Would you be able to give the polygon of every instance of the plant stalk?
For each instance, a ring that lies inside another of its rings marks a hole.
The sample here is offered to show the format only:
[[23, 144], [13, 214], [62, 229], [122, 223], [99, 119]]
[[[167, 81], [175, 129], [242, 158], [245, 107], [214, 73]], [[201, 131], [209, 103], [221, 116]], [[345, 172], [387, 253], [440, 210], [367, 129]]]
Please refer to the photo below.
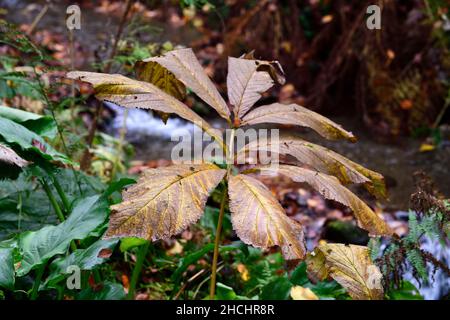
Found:
[[31, 300], [36, 300], [37, 298], [39, 288], [41, 283], [42, 277], [44, 273], [46, 265], [45, 263], [38, 268], [35, 280], [33, 286], [32, 291], [30, 297]]
[[[65, 221], [65, 218], [63, 213], [56, 199], [47, 182], [43, 179], [42, 178], [41, 183], [41, 184], [52, 206], [53, 207], [58, 218], [61, 223]], [[72, 241], [70, 244], [72, 251], [78, 250], [76, 244]]]
[[139, 249], [137, 255], [137, 260], [133, 270], [129, 288], [128, 293], [127, 299], [130, 300], [134, 299], [134, 296], [137, 282], [139, 277], [141, 273], [142, 267], [150, 245], [150, 241], [148, 241], [148, 242], [142, 245]]
[[[214, 249], [211, 274], [210, 291], [210, 300], [214, 300], [215, 294], [216, 283], [217, 267], [219, 253], [220, 237], [222, 229], [223, 219], [225, 211], [225, 207], [227, 196], [227, 188], [225, 188], [223, 192], [220, 208], [217, 227], [216, 232], [214, 245]], [[232, 129], [231, 134], [227, 156], [226, 163], [227, 161], [227, 168], [226, 181], [228, 181], [234, 161], [234, 147], [235, 129]]]
[[47, 182], [43, 179], [42, 178], [41, 183], [43, 188], [52, 206], [53, 207], [58, 218], [61, 223], [65, 221], [65, 218], [61, 209], [56, 199]]
[[214, 300], [215, 294], [216, 283], [217, 267], [219, 251], [220, 239], [224, 214], [225, 205], [227, 196], [227, 190], [225, 187], [223, 194], [221, 202], [219, 215], [215, 238], [214, 247], [213, 259], [212, 266], [210, 286], [210, 300]]

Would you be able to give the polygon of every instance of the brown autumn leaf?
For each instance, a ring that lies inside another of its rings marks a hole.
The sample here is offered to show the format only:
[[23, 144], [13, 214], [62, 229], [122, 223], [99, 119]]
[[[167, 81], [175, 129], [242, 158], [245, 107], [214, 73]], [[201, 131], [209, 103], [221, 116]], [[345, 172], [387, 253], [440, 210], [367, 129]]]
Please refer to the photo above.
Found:
[[[181, 101], [185, 99], [186, 95], [186, 89], [183, 83], [176, 78], [171, 72], [162, 66], [155, 62], [150, 61], [148, 62], [141, 61], [137, 61], [134, 66], [135, 73], [138, 80], [148, 82], [154, 85], [162, 90], [168, 94]], [[166, 124], [169, 117], [169, 113], [164, 113], [160, 111], [155, 111], [162, 119]]]
[[123, 202], [111, 207], [110, 223], [105, 238], [120, 237], [137, 237], [152, 240], [166, 239], [185, 230], [190, 224], [196, 222], [203, 214], [206, 201], [210, 193], [224, 177], [226, 170], [221, 169], [215, 165], [206, 163], [198, 165], [179, 165], [147, 170], [141, 176], [138, 182], [123, 193]]
[[229, 178], [229, 191], [231, 218], [233, 226], [237, 234], [242, 241], [247, 244], [262, 248], [268, 248], [276, 245], [281, 247], [284, 257], [289, 260], [296, 259], [303, 259], [306, 253], [303, 230], [301, 225], [287, 216], [284, 210], [273, 195], [268, 188], [259, 181], [251, 177], [240, 174]]
[[252, 125], [264, 123], [272, 123], [290, 125], [295, 125], [308, 127], [314, 130], [325, 138], [333, 140], [342, 139], [346, 139], [352, 142], [356, 142], [356, 138], [352, 133], [345, 130], [339, 125], [317, 113], [296, 104], [287, 104], [273, 103], [273, 104], [262, 106], [255, 109], [246, 114], [242, 120], [241, 125]]
[[176, 77], [199, 96], [203, 100], [217, 111], [222, 118], [226, 119], [230, 124], [230, 111], [226, 103], [211, 80], [206, 74], [191, 48], [183, 49], [170, 51], [160, 57], [154, 57], [143, 60], [146, 61], [154, 61], [171, 71]]
[[[318, 246], [312, 253], [308, 254], [307, 259], [308, 273], [316, 274], [324, 274], [321, 270], [326, 269], [328, 275], [342, 285], [353, 299], [358, 300], [379, 300], [383, 299], [382, 275], [378, 267], [371, 261], [368, 248], [363, 246], [338, 244], [329, 244], [325, 243]], [[316, 255], [324, 257], [318, 260]], [[315, 263], [310, 262], [315, 259]], [[326, 277], [318, 280], [324, 280]]]
[[3, 162], [10, 164], [13, 164], [21, 168], [26, 166], [30, 163], [29, 162], [22, 158], [12, 149], [0, 143], [0, 161]]
[[227, 85], [229, 101], [234, 107], [233, 110], [235, 117], [240, 118], [246, 114], [250, 109], [260, 98], [262, 93], [263, 93], [272, 87], [275, 82], [284, 83], [285, 81], [284, 77], [281, 72], [276, 69], [275, 64], [277, 62], [273, 62], [258, 60], [253, 60], [252, 56], [241, 58], [228, 57], [228, 66]]
[[95, 92], [98, 99], [112, 102], [118, 105], [129, 108], [139, 108], [156, 110], [166, 113], [174, 113], [183, 118], [194, 123], [201, 128], [218, 142], [223, 147], [224, 145], [221, 133], [217, 130], [211, 127], [203, 118], [198, 115], [187, 106], [181, 102], [152, 84], [128, 78], [119, 74], [110, 74], [74, 71], [65, 75], [69, 78], [91, 83], [94, 87]]
[[105, 249], [101, 249], [97, 256], [100, 258], [106, 259], [110, 257], [111, 256], [113, 252], [112, 250], [108, 248], [103, 248]]
[[278, 173], [290, 177], [293, 181], [306, 183], [323, 195], [324, 197], [338, 202], [350, 208], [357, 219], [358, 226], [366, 230], [372, 235], [378, 235], [383, 236], [392, 235], [392, 231], [388, 226], [385, 221], [381, 218], [360, 199], [354, 194], [340, 183], [338, 179], [332, 176], [328, 175], [304, 168], [288, 165], [279, 165], [278, 167], [272, 166], [254, 168], [254, 170], [258, 170], [262, 172], [271, 173]]
[[255, 153], [259, 151], [274, 152], [285, 155], [290, 155], [294, 157], [301, 163], [321, 172], [336, 176], [343, 184], [355, 183], [359, 184], [363, 184], [368, 191], [379, 197], [385, 198], [387, 194], [383, 176], [362, 166], [327, 148], [314, 144], [292, 135], [282, 135], [279, 139], [275, 140], [262, 138], [253, 141], [248, 144], [238, 152], [238, 157], [243, 157], [247, 154]]

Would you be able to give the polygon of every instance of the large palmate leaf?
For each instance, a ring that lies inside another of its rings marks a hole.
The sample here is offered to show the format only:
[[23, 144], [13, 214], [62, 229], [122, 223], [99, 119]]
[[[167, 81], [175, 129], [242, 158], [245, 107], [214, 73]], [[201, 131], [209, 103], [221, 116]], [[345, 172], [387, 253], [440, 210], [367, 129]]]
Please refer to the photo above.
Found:
[[[156, 86], [168, 94], [174, 97], [179, 100], [185, 99], [186, 95], [186, 89], [183, 83], [176, 78], [171, 72], [156, 62], [150, 61], [146, 62], [142, 61], [137, 61], [134, 66], [137, 80], [148, 82]], [[161, 116], [162, 120], [166, 123], [170, 114], [159, 112], [161, 111], [155, 111]]]
[[360, 165], [331, 150], [291, 135], [282, 136], [278, 139], [267, 139], [263, 138], [252, 141], [238, 152], [238, 156], [244, 156], [248, 153], [263, 151], [270, 151], [285, 155], [290, 155], [296, 158], [299, 162], [317, 170], [337, 177], [343, 184], [354, 183], [363, 184], [369, 192], [381, 197], [386, 197], [386, 190], [383, 176]]
[[179, 100], [183, 100], [186, 96], [186, 89], [183, 83], [176, 78], [169, 70], [163, 67], [156, 62], [150, 61], [137, 61], [134, 66], [137, 79], [141, 81], [149, 82], [162, 90], [172, 96]]
[[0, 117], [6, 118], [15, 122], [21, 124], [30, 130], [41, 136], [50, 138], [51, 139], [55, 137], [57, 133], [57, 127], [55, 122], [52, 117], [38, 114], [4, 106], [0, 106]]
[[325, 243], [318, 246], [313, 253], [309, 254], [307, 260], [308, 270], [317, 280], [323, 280], [330, 276], [345, 288], [351, 297], [358, 300], [378, 300], [383, 299], [382, 274], [376, 265], [374, 265], [369, 256], [369, 251], [367, 247], [353, 245], [335, 244], [329, 244]]
[[273, 87], [274, 81], [279, 81], [277, 78], [273, 79], [271, 75], [270, 70], [274, 68], [270, 62], [250, 59], [229, 57], [228, 62], [227, 88], [228, 92], [229, 102], [234, 106], [233, 111], [236, 117], [240, 118], [246, 114], [250, 109], [260, 98], [262, 93]]
[[20, 157], [15, 151], [8, 147], [0, 143], [0, 162], [2, 162], [15, 165], [19, 167], [23, 167], [28, 166], [29, 162]]
[[241, 125], [252, 125], [264, 123], [271, 123], [303, 126], [308, 127], [314, 130], [324, 137], [332, 140], [341, 139], [346, 139], [355, 143], [356, 138], [352, 133], [345, 130], [339, 125], [315, 112], [296, 104], [289, 104], [289, 105], [277, 103], [273, 103], [273, 104], [262, 106], [255, 109], [243, 117]]
[[276, 245], [281, 247], [284, 255], [286, 259], [300, 259], [304, 258], [306, 251], [304, 241], [304, 236], [302, 226], [297, 222], [287, 217], [284, 210], [270, 191], [259, 181], [251, 177], [243, 175], [238, 175], [229, 177], [229, 188], [230, 208], [233, 227], [242, 241], [255, 247], [268, 248]]
[[74, 71], [67, 74], [67, 78], [75, 79], [91, 83], [94, 87], [95, 92], [98, 99], [112, 102], [118, 105], [129, 108], [137, 108], [150, 109], [167, 113], [174, 113], [200, 127], [211, 136], [223, 147], [223, 142], [221, 134], [218, 130], [214, 129], [203, 119], [183, 103], [163, 91], [154, 85], [150, 83], [134, 80], [118, 74], [111, 75], [100, 73]]
[[80, 270], [91, 270], [108, 260], [119, 240], [117, 239], [111, 239], [107, 240], [98, 240], [86, 249], [79, 249], [71, 253], [70, 256], [59, 258], [52, 262], [49, 267], [50, 273], [46, 281], [45, 286], [52, 287], [62, 280], [69, 274], [68, 267], [72, 266], [76, 266], [80, 268]]
[[72, 240], [83, 239], [86, 237], [106, 220], [108, 212], [108, 204], [105, 197], [95, 196], [79, 199], [67, 220], [55, 226], [47, 226], [37, 231], [31, 232], [27, 232], [20, 234], [18, 241], [18, 247], [21, 253], [20, 267], [17, 271], [18, 276], [26, 275], [29, 271], [44, 263], [54, 256], [66, 252]]
[[152, 57], [143, 61], [153, 61], [158, 63], [166, 68], [170, 71], [180, 80], [203, 100], [217, 111], [221, 117], [230, 122], [230, 112], [226, 103], [209, 77], [207, 76], [191, 48], [181, 49], [168, 52], [164, 56], [158, 57]]
[[123, 202], [112, 207], [109, 228], [105, 237], [137, 237], [150, 240], [165, 239], [182, 231], [190, 224], [196, 222], [204, 212], [206, 201], [210, 193], [224, 177], [226, 171], [212, 164], [203, 164], [199, 165], [180, 165], [148, 170], [144, 172], [138, 182], [123, 193]]
[[14, 274], [14, 267], [13, 254], [14, 248], [8, 248], [0, 247], [0, 288], [3, 287], [3, 288], [12, 289], [14, 286], [15, 279]]
[[20, 124], [6, 118], [0, 117], [0, 138], [2, 138], [9, 144], [17, 144], [23, 151], [33, 151], [41, 155], [44, 159], [56, 161], [64, 163], [72, 163], [68, 157], [60, 153], [47, 143], [45, 142], [43, 138]]
[[366, 230], [373, 235], [391, 235], [392, 231], [387, 225], [384, 220], [368, 207], [365, 203], [349, 190], [340, 184], [339, 180], [335, 177], [304, 168], [288, 165], [280, 165], [277, 167], [273, 166], [261, 167], [257, 167], [256, 170], [268, 173], [279, 173], [287, 176], [297, 182], [303, 182], [308, 184], [313, 188], [322, 194], [325, 198], [333, 200], [349, 207], [353, 212], [360, 227]]

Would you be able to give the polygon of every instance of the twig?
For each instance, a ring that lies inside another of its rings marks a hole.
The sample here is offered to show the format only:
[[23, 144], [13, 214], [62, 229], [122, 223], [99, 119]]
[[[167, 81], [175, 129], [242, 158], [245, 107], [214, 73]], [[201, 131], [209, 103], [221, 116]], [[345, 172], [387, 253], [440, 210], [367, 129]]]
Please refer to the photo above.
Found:
[[32, 35], [37, 25], [41, 20], [48, 10], [49, 5], [47, 4], [46, 3], [37, 16], [36, 16], [27, 32], [28, 37], [29, 36]]

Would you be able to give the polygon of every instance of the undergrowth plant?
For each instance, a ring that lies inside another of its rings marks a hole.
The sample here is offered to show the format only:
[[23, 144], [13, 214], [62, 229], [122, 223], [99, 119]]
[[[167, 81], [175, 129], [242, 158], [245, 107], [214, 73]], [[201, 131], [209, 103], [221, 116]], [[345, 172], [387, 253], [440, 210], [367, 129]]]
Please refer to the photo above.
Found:
[[[142, 108], [158, 111], [165, 117], [169, 114], [176, 114], [198, 126], [215, 140], [226, 156], [226, 167], [222, 168], [212, 162], [182, 164], [147, 170], [142, 174], [138, 182], [123, 193], [123, 202], [113, 206], [105, 239], [121, 237], [136, 237], [154, 241], [168, 238], [181, 232], [203, 215], [207, 199], [212, 191], [222, 182], [227, 186], [221, 197], [219, 217], [215, 237], [210, 290], [210, 298], [215, 299], [216, 278], [222, 226], [227, 201], [231, 212], [231, 222], [238, 236], [243, 242], [261, 248], [280, 246], [286, 260], [304, 259], [307, 255], [302, 226], [288, 217], [270, 190], [250, 174], [257, 173], [279, 173], [291, 177], [294, 181], [307, 183], [327, 198], [341, 203], [352, 209], [360, 227], [369, 231], [371, 235], [388, 236], [393, 233], [382, 219], [344, 185], [352, 183], [363, 184], [367, 190], [378, 196], [385, 196], [385, 188], [382, 176], [330, 150], [303, 140], [295, 136], [282, 136], [277, 143], [280, 154], [290, 155], [298, 159], [298, 165], [282, 164], [276, 167], [260, 165], [240, 172], [233, 162], [237, 156], [256, 150], [266, 150], [269, 144], [262, 141], [252, 142], [236, 152], [234, 146], [234, 134], [239, 127], [268, 123], [309, 127], [327, 139], [345, 139], [353, 142], [357, 139], [350, 133], [328, 119], [299, 105], [274, 103], [251, 109], [263, 93], [277, 83], [284, 83], [283, 73], [279, 63], [254, 59], [251, 53], [238, 58], [229, 58], [227, 83], [230, 108], [202, 68], [191, 49], [181, 49], [168, 52], [162, 56], [149, 58], [137, 64], [137, 81], [121, 75], [77, 71], [68, 73], [67, 77], [93, 84], [97, 99], [114, 103], [127, 108]], [[330, 276], [347, 288], [352, 298], [367, 299], [381, 299], [383, 295], [379, 270], [371, 263], [366, 247], [327, 244], [320, 247], [309, 258], [309, 268], [321, 279]], [[189, 88], [226, 120], [231, 131], [231, 140], [224, 141], [221, 133], [179, 100], [185, 94], [185, 86]]]

